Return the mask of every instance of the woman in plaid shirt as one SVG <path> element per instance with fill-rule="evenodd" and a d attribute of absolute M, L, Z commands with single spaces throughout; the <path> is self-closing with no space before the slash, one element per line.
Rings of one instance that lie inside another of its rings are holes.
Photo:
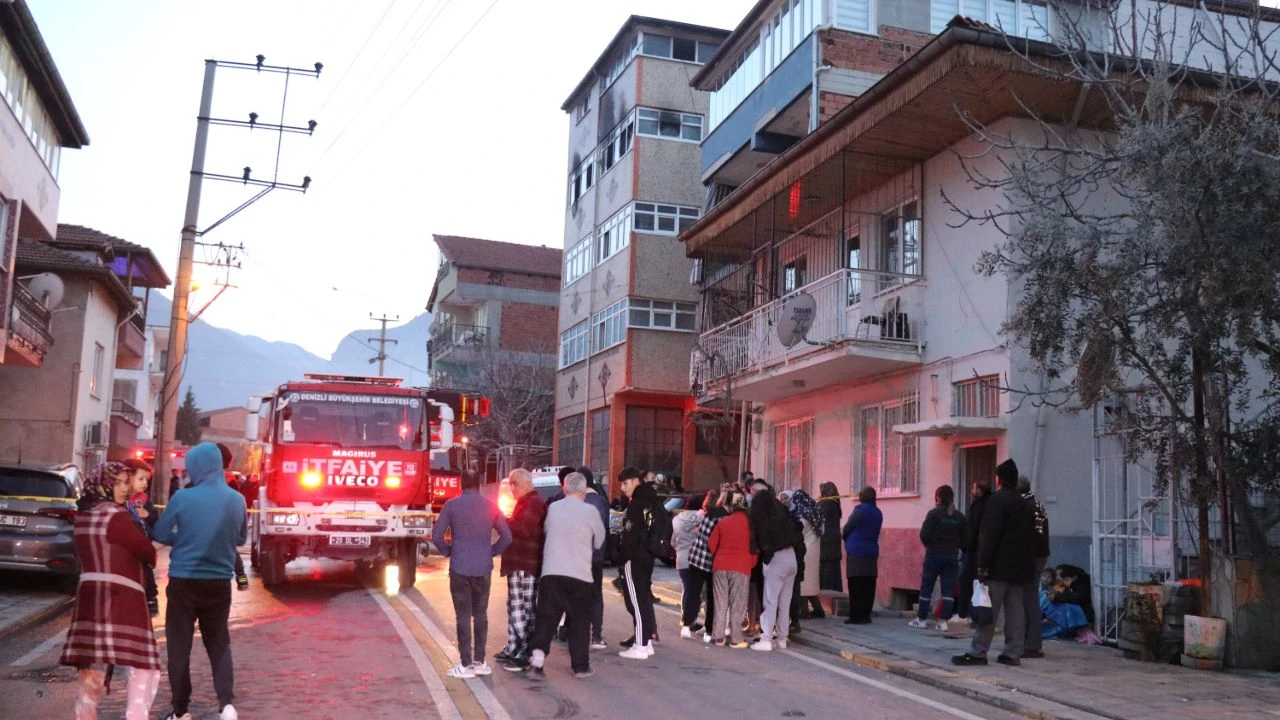
<path fill-rule="evenodd" d="M 710 643 L 714 612 L 714 596 L 712 584 L 712 556 L 708 544 L 708 540 L 715 526 L 728 512 L 723 506 L 729 493 L 722 490 L 719 496 L 713 491 L 708 493 L 703 505 L 702 514 L 689 550 L 688 563 L 688 580 L 685 585 L 682 619 L 681 638 L 693 639 L 696 621 L 704 596 L 706 607 L 703 643 Z"/>

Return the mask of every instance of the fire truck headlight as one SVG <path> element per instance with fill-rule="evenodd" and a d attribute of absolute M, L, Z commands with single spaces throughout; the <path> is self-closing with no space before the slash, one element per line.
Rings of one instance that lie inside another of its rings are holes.
<path fill-rule="evenodd" d="M 390 476 L 385 479 L 384 484 L 387 488 L 395 489 L 401 487 L 401 478 L 397 476 Z"/>
<path fill-rule="evenodd" d="M 292 525 L 297 526 L 300 522 L 300 516 L 295 513 L 268 513 L 267 520 L 268 524 L 283 525 Z"/>
<path fill-rule="evenodd" d="M 403 525 L 407 528 L 424 528 L 428 526 L 429 518 L 427 515 L 410 515 L 403 518 Z"/>
<path fill-rule="evenodd" d="M 319 472 L 310 471 L 300 475 L 300 483 L 303 488 L 310 489 L 318 488 L 322 485 L 323 480 Z"/>

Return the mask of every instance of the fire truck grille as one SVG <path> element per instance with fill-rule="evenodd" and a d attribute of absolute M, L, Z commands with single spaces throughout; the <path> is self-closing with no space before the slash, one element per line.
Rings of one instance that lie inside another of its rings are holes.
<path fill-rule="evenodd" d="M 385 531 L 386 527 L 350 524 L 321 523 L 316 526 L 317 530 L 328 532 L 369 533 L 377 533 Z"/>

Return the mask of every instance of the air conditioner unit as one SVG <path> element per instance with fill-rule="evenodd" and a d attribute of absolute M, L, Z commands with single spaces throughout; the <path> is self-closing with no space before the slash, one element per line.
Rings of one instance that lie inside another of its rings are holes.
<path fill-rule="evenodd" d="M 87 423 L 84 428 L 84 441 L 86 446 L 102 446 L 106 444 L 106 431 L 104 427 L 104 423 L 100 421 Z"/>

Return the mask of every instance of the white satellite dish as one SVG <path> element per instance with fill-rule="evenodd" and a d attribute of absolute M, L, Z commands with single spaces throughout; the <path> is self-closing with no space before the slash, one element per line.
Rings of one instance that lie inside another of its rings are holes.
<path fill-rule="evenodd" d="M 804 340 L 812 326 L 816 315 L 816 301 L 813 296 L 804 291 L 785 301 L 780 310 L 776 328 L 778 338 L 784 347 L 789 348 Z"/>
<path fill-rule="evenodd" d="M 44 272 L 31 277 L 27 284 L 28 291 L 38 299 L 47 308 L 55 308 L 61 304 L 65 293 L 65 285 L 63 281 L 58 275 L 48 272 Z"/>

